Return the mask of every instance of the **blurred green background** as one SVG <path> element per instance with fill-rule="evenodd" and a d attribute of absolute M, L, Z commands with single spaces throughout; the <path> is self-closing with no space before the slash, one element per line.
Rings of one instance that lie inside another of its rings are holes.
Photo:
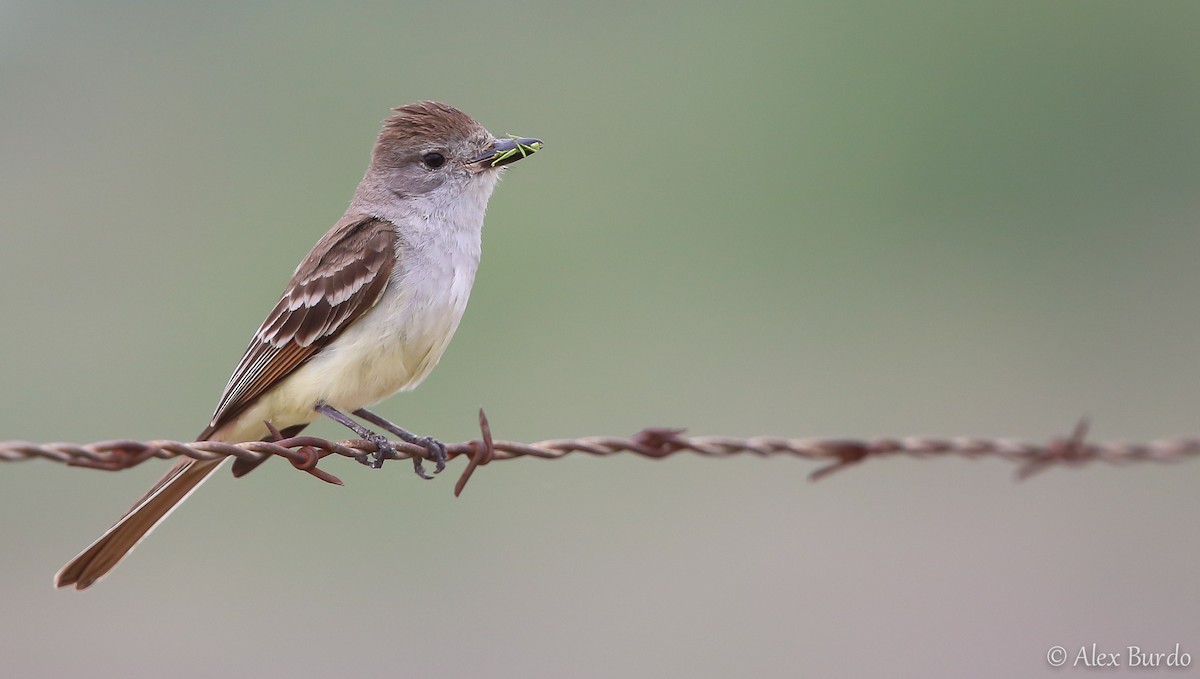
<path fill-rule="evenodd" d="M 63 3 L 3 0 L 0 5 L 0 309 L 0 439 L 83 442 L 111 438 L 191 438 L 206 422 L 230 370 L 300 258 L 343 211 L 389 107 L 427 97 L 455 103 L 496 132 L 542 137 L 546 151 L 512 169 L 492 200 L 472 306 L 440 366 L 416 393 L 394 397 L 379 410 L 414 429 L 452 442 L 476 437 L 475 408 L 485 405 L 498 437 L 519 440 L 633 432 L 645 426 L 688 426 L 693 433 L 784 436 L 967 435 L 1049 439 L 1090 414 L 1095 438 L 1136 440 L 1196 433 L 1200 389 L 1200 191 L 1200 5 L 1193 2 L 647 3 Z M 812 465 L 793 459 L 706 460 L 682 455 L 658 462 L 629 458 L 509 462 L 482 469 L 460 500 L 451 496 L 460 462 L 436 482 L 420 482 L 400 463 L 373 474 L 342 459 L 326 463 L 348 486 L 325 486 L 276 462 L 237 483 L 222 473 L 107 580 L 84 594 L 51 590 L 52 573 L 118 517 L 168 465 L 110 474 L 36 462 L 0 468 L 1 673 L 7 676 L 464 676 L 517 677 L 1034 676 L 1048 673 L 1048 647 L 1200 651 L 1196 578 L 1200 465 L 1054 470 L 1021 484 L 1002 462 L 884 460 L 811 484 Z"/>

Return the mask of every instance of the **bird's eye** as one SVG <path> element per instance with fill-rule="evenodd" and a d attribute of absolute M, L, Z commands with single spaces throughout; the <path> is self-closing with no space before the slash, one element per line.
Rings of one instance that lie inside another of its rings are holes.
<path fill-rule="evenodd" d="M 432 152 L 426 154 L 422 157 L 422 161 L 427 168 L 434 169 L 438 168 L 445 164 L 445 157 L 440 153 Z"/>

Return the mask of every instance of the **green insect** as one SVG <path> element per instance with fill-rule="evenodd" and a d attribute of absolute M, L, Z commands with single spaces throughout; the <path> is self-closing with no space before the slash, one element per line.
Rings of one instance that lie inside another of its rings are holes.
<path fill-rule="evenodd" d="M 496 155 L 492 158 L 491 166 L 495 167 L 515 155 L 519 153 L 523 158 L 536 152 L 541 148 L 543 142 L 535 141 L 530 144 L 518 142 L 514 148 L 503 151 L 497 151 Z M 508 138 L 516 140 L 522 139 L 516 135 L 508 134 Z"/>

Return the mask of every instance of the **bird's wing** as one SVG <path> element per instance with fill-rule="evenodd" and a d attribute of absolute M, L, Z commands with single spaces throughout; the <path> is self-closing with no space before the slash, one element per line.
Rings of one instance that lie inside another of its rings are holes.
<path fill-rule="evenodd" d="M 345 217 L 321 239 L 297 268 L 281 299 L 258 330 L 227 384 L 211 422 L 197 440 L 206 439 L 299 367 L 377 303 L 387 285 L 396 260 L 395 231 L 392 223 L 369 216 Z"/>

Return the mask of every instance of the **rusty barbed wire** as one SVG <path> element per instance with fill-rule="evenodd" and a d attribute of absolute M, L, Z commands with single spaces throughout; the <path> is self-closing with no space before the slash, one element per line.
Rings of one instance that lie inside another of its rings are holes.
<path fill-rule="evenodd" d="M 625 453 L 656 459 L 684 452 L 710 457 L 787 455 L 829 463 L 808 475 L 813 481 L 871 458 L 894 456 L 916 457 L 955 456 L 971 459 L 996 458 L 1017 464 L 1017 476 L 1020 480 L 1053 466 L 1079 466 L 1090 463 L 1126 464 L 1143 462 L 1174 463 L 1200 456 L 1200 438 L 1182 438 L 1139 443 L 1086 441 L 1088 421 L 1081 421 L 1071 435 L 1040 443 L 1010 439 L 905 437 L 871 439 L 685 436 L 683 429 L 647 428 L 628 438 L 610 436 L 547 440 L 534 443 L 493 441 L 486 415 L 480 410 L 481 440 L 446 445 L 448 458 L 465 457 L 469 460 L 454 489 L 458 496 L 476 468 L 490 462 L 529 457 L 551 460 L 578 453 L 602 457 Z M 301 470 L 327 482 L 341 485 L 341 480 L 316 466 L 320 459 L 334 454 L 352 458 L 366 464 L 368 454 L 376 452 L 375 444 L 361 440 L 334 441 L 314 436 L 297 436 L 275 440 L 240 443 L 112 440 L 82 445 L 66 443 L 38 444 L 20 441 L 0 442 L 0 461 L 43 459 L 75 466 L 109 470 L 127 469 L 152 458 L 165 459 L 183 456 L 204 460 L 227 456 L 253 461 L 279 455 Z M 427 458 L 426 448 L 397 440 L 391 459 Z"/>

